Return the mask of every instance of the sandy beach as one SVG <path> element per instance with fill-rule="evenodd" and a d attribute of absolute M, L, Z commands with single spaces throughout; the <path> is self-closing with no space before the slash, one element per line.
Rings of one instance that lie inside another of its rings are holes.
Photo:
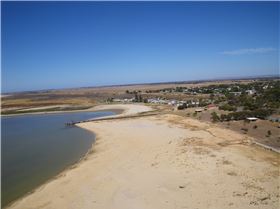
<path fill-rule="evenodd" d="M 20 199 L 8 207 L 15 209 L 120 209 L 196 209 L 223 209 L 227 208 L 242 209 L 249 208 L 270 209 L 279 208 L 280 180 L 279 175 L 280 163 L 279 154 L 270 151 L 251 144 L 251 139 L 247 136 L 207 123 L 200 122 L 194 119 L 168 114 L 154 116 L 90 122 L 77 125 L 97 134 L 97 140 L 89 154 L 79 163 L 66 171 L 58 177 L 40 187 L 34 192 Z M 126 109 L 121 115 L 129 115 L 152 110 L 151 108 L 141 105 L 110 105 L 95 108 L 95 110 L 112 109 Z"/>

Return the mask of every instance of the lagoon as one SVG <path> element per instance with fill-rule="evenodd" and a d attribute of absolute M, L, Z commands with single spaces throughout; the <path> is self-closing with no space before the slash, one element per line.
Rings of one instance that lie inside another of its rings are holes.
<path fill-rule="evenodd" d="M 95 137 L 93 133 L 75 126 L 66 127 L 64 123 L 73 121 L 89 119 L 116 114 L 111 111 L 101 112 L 82 112 L 68 113 L 46 114 L 28 115 L 1 117 L 2 129 L 1 136 L 2 174 L 1 178 L 2 182 L 2 206 L 5 206 L 18 198 L 31 191 L 51 178 L 57 175 L 62 171 L 80 160 L 88 151 L 92 147 Z"/>

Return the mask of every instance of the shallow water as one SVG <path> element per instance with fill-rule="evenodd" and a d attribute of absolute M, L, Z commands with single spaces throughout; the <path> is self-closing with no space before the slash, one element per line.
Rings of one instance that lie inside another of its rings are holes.
<path fill-rule="evenodd" d="M 2 198 L 2 206 L 4 206 L 35 188 L 60 172 L 67 167 L 73 164 L 86 154 L 91 147 L 95 137 L 93 133 L 77 127 L 66 127 L 64 123 L 72 121 L 83 120 L 102 116 L 113 115 L 113 112 L 77 112 L 75 113 L 65 113 L 37 115 L 29 115 L 6 117 L 1 117 L 2 129 L 1 135 L 2 151 L 2 160 L 1 164 L 2 172 L 2 190 L 1 194 Z"/>

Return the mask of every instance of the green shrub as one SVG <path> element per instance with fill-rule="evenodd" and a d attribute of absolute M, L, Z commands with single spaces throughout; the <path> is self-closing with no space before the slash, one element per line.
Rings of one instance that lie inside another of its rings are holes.
<path fill-rule="evenodd" d="M 219 110 L 231 111 L 235 111 L 238 109 L 236 107 L 228 104 L 224 104 L 226 105 L 219 106 Z"/>
<path fill-rule="evenodd" d="M 216 112 L 212 112 L 211 114 L 211 118 L 213 122 L 217 122 L 220 121 L 220 117 L 218 116 Z"/>
<path fill-rule="evenodd" d="M 221 117 L 221 121 L 239 120 L 244 120 L 248 117 L 256 117 L 261 119 L 265 119 L 265 118 L 273 113 L 274 112 L 270 109 L 256 109 L 258 110 L 251 111 L 247 110 L 238 112 L 234 112 L 227 114 L 222 114 Z"/>

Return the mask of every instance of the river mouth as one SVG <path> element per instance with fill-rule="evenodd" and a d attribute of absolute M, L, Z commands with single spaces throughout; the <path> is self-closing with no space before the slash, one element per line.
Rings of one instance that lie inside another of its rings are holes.
<path fill-rule="evenodd" d="M 1 133 L 1 141 L 2 145 L 1 150 L 1 167 L 2 171 L 1 180 L 1 191 L 2 207 L 6 206 L 12 202 L 26 194 L 53 177 L 57 175 L 65 169 L 76 163 L 91 149 L 95 139 L 94 133 L 88 131 L 75 126 L 65 127 L 65 123 L 72 121 L 84 120 L 117 114 L 112 111 L 99 111 L 97 112 L 85 112 L 32 115 L 26 115 L 7 117 L 1 117 L 2 132 Z"/>

